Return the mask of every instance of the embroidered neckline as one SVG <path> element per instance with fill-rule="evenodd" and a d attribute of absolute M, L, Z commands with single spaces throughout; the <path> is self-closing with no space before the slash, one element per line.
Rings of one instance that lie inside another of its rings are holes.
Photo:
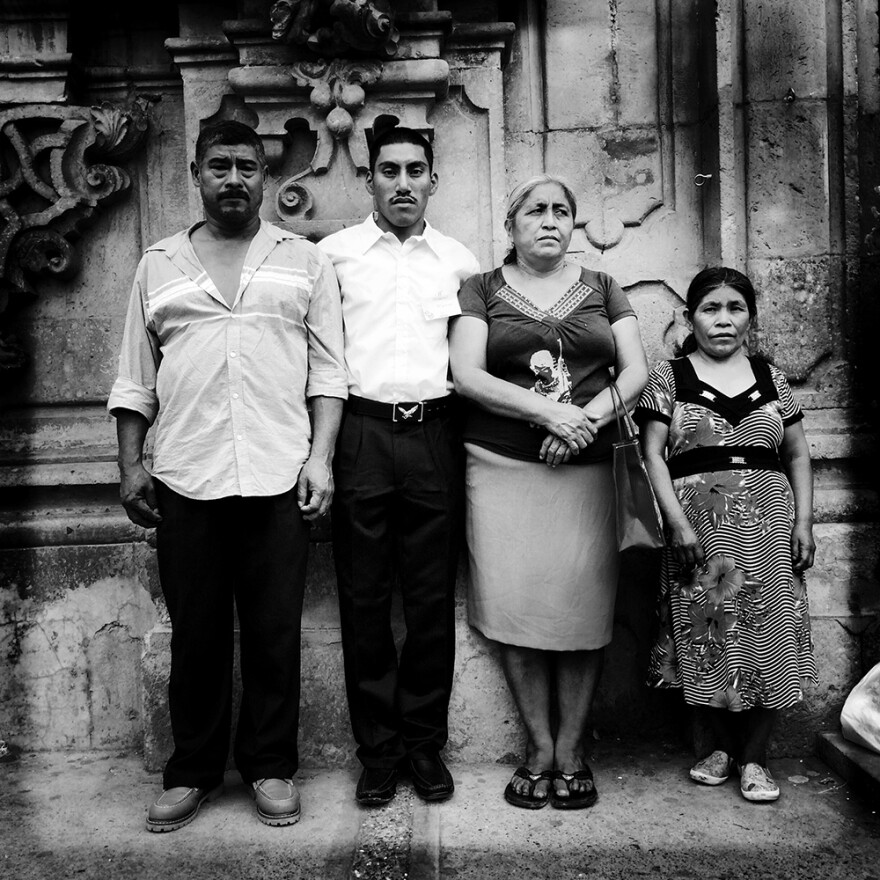
<path fill-rule="evenodd" d="M 561 321 L 568 317 L 590 296 L 595 292 L 593 288 L 584 283 L 579 277 L 562 296 L 547 310 L 541 309 L 528 298 L 522 294 L 505 281 L 499 289 L 496 294 L 510 305 L 528 317 L 538 321 L 543 321 L 548 318 Z"/>

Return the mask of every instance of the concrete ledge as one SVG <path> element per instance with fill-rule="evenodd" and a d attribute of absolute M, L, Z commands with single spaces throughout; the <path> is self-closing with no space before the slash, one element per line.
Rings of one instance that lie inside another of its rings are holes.
<path fill-rule="evenodd" d="M 855 789 L 865 796 L 871 806 L 880 806 L 880 755 L 846 740 L 839 731 L 819 733 L 816 742 L 816 751 L 819 757 Z"/>

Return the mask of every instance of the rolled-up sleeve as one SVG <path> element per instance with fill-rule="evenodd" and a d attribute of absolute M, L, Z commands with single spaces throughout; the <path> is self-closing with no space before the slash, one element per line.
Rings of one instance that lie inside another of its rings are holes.
<path fill-rule="evenodd" d="M 141 413 L 151 425 L 155 420 L 159 410 L 159 402 L 156 390 L 156 381 L 161 355 L 158 340 L 147 315 L 144 297 L 145 257 L 139 265 L 131 292 L 119 360 L 119 370 L 107 403 L 107 409 L 112 415 L 117 410 L 124 409 Z"/>
<path fill-rule="evenodd" d="M 316 249 L 313 256 L 314 281 L 305 322 L 308 336 L 308 376 L 306 390 L 307 397 L 323 396 L 346 399 L 348 395 L 348 381 L 344 358 L 341 298 L 335 271 L 328 257 Z"/>

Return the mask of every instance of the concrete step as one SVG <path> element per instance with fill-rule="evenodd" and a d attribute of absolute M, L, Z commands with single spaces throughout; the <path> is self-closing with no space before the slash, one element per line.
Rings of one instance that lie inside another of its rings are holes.
<path fill-rule="evenodd" d="M 599 741 L 592 762 L 600 797 L 596 806 L 587 811 L 523 810 L 508 806 L 501 795 L 514 767 L 504 764 L 451 764 L 457 787 L 452 800 L 428 806 L 415 795 L 408 781 L 401 782 L 394 802 L 379 809 L 360 809 L 353 797 L 356 769 L 309 769 L 297 774 L 303 798 L 303 817 L 295 827 L 269 828 L 259 823 L 250 797 L 235 771 L 227 774 L 225 795 L 204 807 L 191 825 L 170 834 L 150 834 L 144 830 L 145 809 L 160 788 L 160 776 L 144 771 L 141 757 L 94 752 L 24 754 L 18 762 L 0 766 L 0 876 L 21 880 L 75 878 L 118 880 L 182 877 L 194 880 L 282 878 L 286 880 L 496 880 L 512 878 L 552 878 L 556 880 L 631 880 L 635 878 L 694 878 L 771 877 L 775 880 L 851 880 L 876 876 L 880 817 L 819 759 L 780 759 L 770 763 L 783 793 L 776 804 L 750 804 L 740 796 L 736 779 L 716 788 L 695 785 L 686 776 L 693 757 L 674 745 Z"/>
<path fill-rule="evenodd" d="M 846 740 L 839 731 L 820 733 L 817 738 L 816 747 L 817 754 L 839 775 L 868 801 L 876 809 L 880 808 L 880 754 Z"/>

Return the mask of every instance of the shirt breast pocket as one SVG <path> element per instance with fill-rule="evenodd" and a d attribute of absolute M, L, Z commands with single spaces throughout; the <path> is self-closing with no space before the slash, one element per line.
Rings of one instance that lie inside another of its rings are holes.
<path fill-rule="evenodd" d="M 420 300 L 421 313 L 426 321 L 444 321 L 453 316 L 459 315 L 461 311 L 457 295 L 437 290 L 433 295 L 423 296 Z"/>

